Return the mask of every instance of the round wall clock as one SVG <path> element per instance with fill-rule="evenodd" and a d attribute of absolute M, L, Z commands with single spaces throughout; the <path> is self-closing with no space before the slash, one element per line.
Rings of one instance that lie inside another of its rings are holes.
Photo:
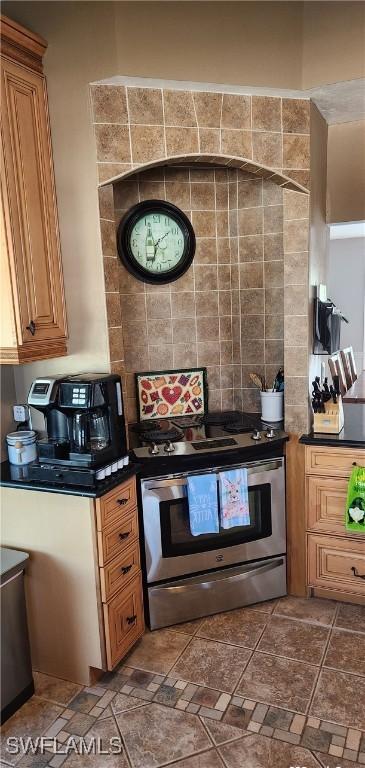
<path fill-rule="evenodd" d="M 119 224 L 117 235 L 117 245 L 119 257 L 124 265 L 136 278 L 145 282 L 163 284 L 176 280 L 188 269 L 192 262 L 195 251 L 195 235 L 190 221 L 180 209 L 170 203 L 160 200 L 148 200 L 135 205 L 128 211 Z"/>

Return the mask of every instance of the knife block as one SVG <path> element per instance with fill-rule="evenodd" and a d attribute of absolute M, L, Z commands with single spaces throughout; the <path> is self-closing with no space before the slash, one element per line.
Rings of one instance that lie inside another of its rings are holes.
<path fill-rule="evenodd" d="M 340 433 L 344 425 L 344 414 L 342 400 L 340 394 L 337 398 L 337 402 L 335 405 L 331 400 L 325 403 L 325 413 L 314 413 L 313 431 L 317 433 L 327 433 L 336 434 Z"/>

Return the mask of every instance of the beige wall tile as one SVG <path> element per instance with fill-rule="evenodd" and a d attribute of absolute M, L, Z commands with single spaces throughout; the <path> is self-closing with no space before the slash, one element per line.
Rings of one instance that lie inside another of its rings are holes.
<path fill-rule="evenodd" d="M 119 290 L 121 294 L 140 294 L 144 292 L 145 284 L 135 278 L 124 266 L 120 261 L 119 266 Z"/>
<path fill-rule="evenodd" d="M 197 334 L 197 339 L 199 342 L 204 341 L 210 341 L 213 339 L 218 339 L 219 335 L 219 317 L 202 317 L 198 320 L 196 328 Z"/>
<path fill-rule="evenodd" d="M 119 266 L 117 258 L 108 257 L 104 257 L 103 260 L 104 271 L 105 291 L 118 291 L 119 287 Z"/>
<path fill-rule="evenodd" d="M 146 347 L 148 342 L 147 327 L 146 321 L 142 321 L 128 320 L 123 317 L 123 340 L 125 349 L 137 346 L 140 347 Z"/>
<path fill-rule="evenodd" d="M 278 205 L 283 203 L 283 190 L 279 185 L 274 182 L 263 180 L 263 205 Z"/>
<path fill-rule="evenodd" d="M 114 328 L 109 328 L 108 332 L 109 340 L 109 344 L 110 360 L 113 361 L 123 360 L 124 356 L 123 344 L 122 327 L 112 327 Z"/>
<path fill-rule="evenodd" d="M 157 345 L 149 345 L 149 370 L 166 370 L 166 368 L 173 368 L 173 344 L 165 344 L 161 345 L 155 344 Z"/>
<path fill-rule="evenodd" d="M 284 358 L 284 344 L 282 340 L 273 340 L 267 339 L 265 342 L 265 363 L 280 366 L 283 364 Z"/>
<path fill-rule="evenodd" d="M 192 265 L 185 274 L 177 280 L 170 284 L 171 289 L 171 293 L 190 291 L 194 290 L 194 268 Z"/>
<path fill-rule="evenodd" d="M 309 133 L 310 129 L 310 104 L 309 100 L 299 99 L 284 99 L 282 101 L 282 110 L 283 132 L 294 133 Z"/>
<path fill-rule="evenodd" d="M 219 342 L 215 341 L 198 342 L 197 347 L 198 361 L 198 365 L 212 365 L 216 363 L 220 358 L 220 353 Z"/>
<path fill-rule="evenodd" d="M 240 268 L 240 289 L 249 288 L 263 288 L 263 264 L 258 262 L 247 262 L 240 264 L 239 270 Z"/>
<path fill-rule="evenodd" d="M 214 184 L 209 182 L 199 182 L 197 183 L 191 182 L 191 209 L 204 211 L 207 210 L 215 210 L 215 191 Z"/>
<path fill-rule="evenodd" d="M 234 377 L 233 370 L 233 365 L 226 365 L 221 368 L 221 377 L 220 377 L 222 389 L 232 389 L 233 387 Z"/>
<path fill-rule="evenodd" d="M 221 145 L 223 154 L 235 157 L 251 159 L 252 157 L 252 137 L 250 131 L 222 129 L 221 134 Z"/>
<path fill-rule="evenodd" d="M 264 340 L 249 340 L 242 338 L 241 344 L 242 360 L 246 364 L 254 365 L 258 365 L 263 364 L 265 359 L 264 344 Z"/>
<path fill-rule="evenodd" d="M 265 132 L 253 132 L 252 136 L 253 146 L 253 160 L 271 168 L 278 168 L 282 167 L 282 139 L 280 134 L 277 134 Z"/>
<path fill-rule="evenodd" d="M 283 168 L 283 174 L 287 176 L 294 181 L 309 190 L 310 188 L 310 170 L 297 170 L 293 169 Z"/>
<path fill-rule="evenodd" d="M 308 309 L 308 283 L 301 285 L 289 285 L 285 287 L 284 300 L 284 311 L 286 315 L 303 315 L 307 313 Z"/>
<path fill-rule="evenodd" d="M 163 181 L 142 181 L 142 179 L 139 183 L 139 193 L 140 201 L 143 201 L 151 199 L 156 199 L 165 200 L 165 187 Z"/>
<path fill-rule="evenodd" d="M 222 104 L 222 93 L 206 92 L 194 92 L 193 96 L 197 120 L 199 126 L 212 128 L 216 127 L 219 128 L 220 124 Z"/>
<path fill-rule="evenodd" d="M 223 94 L 222 113 L 222 117 L 221 124 L 222 128 L 251 129 L 251 97 L 231 94 Z"/>
<path fill-rule="evenodd" d="M 208 265 L 200 266 L 196 265 L 195 268 L 195 291 L 210 291 L 217 290 L 218 285 L 217 280 L 217 267 L 213 265 Z"/>
<path fill-rule="evenodd" d="M 173 297 L 171 302 L 172 318 L 184 318 L 195 317 L 195 294 L 191 291 L 187 292 L 176 292 Z"/>
<path fill-rule="evenodd" d="M 199 128 L 199 134 L 200 152 L 207 154 L 216 154 L 220 152 L 220 129 L 211 129 Z"/>
<path fill-rule="evenodd" d="M 91 94 L 93 109 L 94 123 L 122 123 L 126 124 L 128 121 L 125 87 L 123 86 L 99 85 L 91 86 Z"/>
<path fill-rule="evenodd" d="M 229 290 L 231 287 L 231 265 L 220 265 L 218 269 L 218 288 L 221 290 Z M 234 280 L 233 285 L 237 284 L 238 280 L 234 274 Z M 238 272 L 237 277 L 238 279 Z"/>
<path fill-rule="evenodd" d="M 171 297 L 169 293 L 162 293 L 146 294 L 147 320 L 154 319 L 162 319 L 171 317 Z"/>
<path fill-rule="evenodd" d="M 192 92 L 188 91 L 183 91 L 163 90 L 165 122 L 166 126 L 185 126 L 196 127 L 196 119 Z"/>
<path fill-rule="evenodd" d="M 291 432 L 299 434 L 308 432 L 309 426 L 309 408 L 305 405 L 292 406 L 286 405 L 285 408 L 285 428 L 287 432 Z"/>
<path fill-rule="evenodd" d="M 263 205 L 262 204 L 262 179 L 254 179 L 252 180 L 238 181 L 238 208 L 249 208 Z"/>
<path fill-rule="evenodd" d="M 172 344 L 172 324 L 170 318 L 158 319 L 152 319 L 147 316 L 147 327 L 148 341 L 149 345 L 155 345 Z"/>
<path fill-rule="evenodd" d="M 107 316 L 108 328 L 112 327 L 121 326 L 122 322 L 120 301 L 120 297 L 119 292 L 114 293 L 106 293 L 106 302 Z"/>
<path fill-rule="evenodd" d="M 227 211 L 218 210 L 215 214 L 217 237 L 227 237 L 229 233 L 229 220 Z"/>
<path fill-rule="evenodd" d="M 239 258 L 240 262 L 261 261 L 263 260 L 263 235 L 252 235 L 252 236 L 239 237 Z"/>
<path fill-rule="evenodd" d="M 160 89 L 134 88 L 132 87 L 127 89 L 128 98 L 129 116 L 130 122 L 138 124 L 163 125 L 162 93 Z"/>
<path fill-rule="evenodd" d="M 216 201 L 216 209 L 228 210 L 228 183 L 215 183 Z"/>
<path fill-rule="evenodd" d="M 262 364 L 253 366 L 251 365 L 242 365 L 241 369 L 242 383 L 242 387 L 246 389 L 257 389 L 256 385 L 252 381 L 250 377 L 250 373 L 255 373 L 263 377 L 265 373 L 265 366 Z"/>
<path fill-rule="evenodd" d="M 199 153 L 198 132 L 196 128 L 173 128 L 168 127 L 165 131 L 166 135 L 166 139 L 167 155 L 177 156 Z"/>
<path fill-rule="evenodd" d="M 216 317 L 218 314 L 218 291 L 213 291 L 211 292 L 206 291 L 202 292 L 196 292 L 196 313 L 197 317 L 204 316 L 209 316 Z"/>
<path fill-rule="evenodd" d="M 166 200 L 184 210 L 190 210 L 190 184 L 178 181 L 166 181 L 165 185 L 166 189 Z"/>
<path fill-rule="evenodd" d="M 232 340 L 222 340 L 220 343 L 220 358 L 222 369 L 223 370 L 225 365 L 230 365 L 233 360 L 233 351 Z"/>
<path fill-rule="evenodd" d="M 245 316 L 245 315 L 241 317 L 241 333 L 244 338 L 249 339 L 263 339 L 265 335 L 264 315 L 251 315 Z"/>
<path fill-rule="evenodd" d="M 272 205 L 264 208 L 264 234 L 273 233 L 281 233 L 283 230 L 283 205 Z"/>
<path fill-rule="evenodd" d="M 272 315 L 268 314 L 265 317 L 265 339 L 283 339 L 284 335 L 284 314 L 276 314 Z"/>
<path fill-rule="evenodd" d="M 308 339 L 308 317 L 306 316 L 286 316 L 284 324 L 284 340 L 286 345 L 291 346 L 306 346 Z"/>
<path fill-rule="evenodd" d="M 265 291 L 265 310 L 266 314 L 275 314 L 280 311 L 281 312 L 283 311 L 284 295 L 284 287 L 273 287 L 267 288 L 266 286 Z"/>
<path fill-rule="evenodd" d="M 284 362 L 285 372 L 287 376 L 307 376 L 308 366 L 308 351 L 307 347 L 293 347 L 285 346 L 284 351 Z"/>
<path fill-rule="evenodd" d="M 252 413 L 258 413 L 261 411 L 260 396 L 259 392 L 255 390 L 247 390 L 243 389 L 242 394 L 242 404 L 243 410 Z"/>
<path fill-rule="evenodd" d="M 196 250 L 194 260 L 194 265 L 211 264 L 217 264 L 217 242 L 220 242 L 213 238 L 196 238 Z"/>
<path fill-rule="evenodd" d="M 269 261 L 264 263 L 264 275 L 265 287 L 268 288 L 283 287 L 284 269 L 284 265 L 283 261 Z"/>
<path fill-rule="evenodd" d="M 152 126 L 130 125 L 132 152 L 132 157 L 133 163 L 144 163 L 165 157 L 164 130 L 161 126 Z"/>
<path fill-rule="evenodd" d="M 115 226 L 113 221 L 109 221 L 101 218 L 100 222 L 101 236 L 102 250 L 103 256 L 117 257 L 116 237 Z"/>
<path fill-rule="evenodd" d="M 238 206 L 238 188 L 237 181 L 233 181 L 228 183 L 228 192 L 229 196 L 228 201 L 230 210 L 231 209 L 236 209 Z"/>
<path fill-rule="evenodd" d="M 287 406 L 294 405 L 306 405 L 309 397 L 308 378 L 307 376 L 300 377 L 286 376 L 285 379 L 285 402 Z"/>
<path fill-rule="evenodd" d="M 231 316 L 232 310 L 232 292 L 227 290 L 219 290 L 219 316 Z"/>
<path fill-rule="evenodd" d="M 188 168 L 171 165 L 172 166 L 164 166 L 163 170 L 166 182 L 170 182 L 189 183 L 190 175 L 190 169 Z"/>
<path fill-rule="evenodd" d="M 305 136 L 292 134 L 283 134 L 283 163 L 285 168 L 304 169 L 308 169 L 310 164 L 310 157 L 309 136 Z"/>
<path fill-rule="evenodd" d="M 119 163 L 130 163 L 131 159 L 130 155 L 129 130 L 127 126 L 111 124 L 96 124 L 95 129 L 97 156 L 98 162 Z"/>
<path fill-rule="evenodd" d="M 111 184 L 107 186 L 98 188 L 99 208 L 100 218 L 110 219 L 114 221 L 114 209 L 113 188 Z"/>
<path fill-rule="evenodd" d="M 196 344 L 190 342 L 187 344 L 183 343 L 174 345 L 173 350 L 173 364 L 174 368 L 193 366 L 197 366 L 197 351 Z"/>
<path fill-rule="evenodd" d="M 260 314 L 264 314 L 264 291 L 261 287 L 261 289 L 245 289 L 240 291 L 240 306 L 242 315 Z"/>
<path fill-rule="evenodd" d="M 263 207 L 258 207 L 256 208 L 248 208 L 239 210 L 238 216 L 239 235 L 250 235 L 261 234 L 263 231 Z"/>
<path fill-rule="evenodd" d="M 264 236 L 264 260 L 270 261 L 273 260 L 282 260 L 284 255 L 283 246 L 283 234 L 269 234 Z"/>
<path fill-rule="evenodd" d="M 232 337 L 232 318 L 228 316 L 224 316 L 219 318 L 219 334 L 220 340 L 230 340 Z"/>
<path fill-rule="evenodd" d="M 97 166 L 98 180 L 99 183 L 103 183 L 111 179 L 129 171 L 132 167 L 130 162 L 126 163 L 102 162 L 98 160 Z"/>
<path fill-rule="evenodd" d="M 252 96 L 252 126 L 253 130 L 281 131 L 281 99 L 277 97 L 256 96 Z"/>
<path fill-rule="evenodd" d="M 303 193 L 299 193 L 287 190 L 284 190 L 284 216 L 285 220 L 308 218 L 309 216 L 309 195 Z"/>
<path fill-rule="evenodd" d="M 127 209 L 139 202 L 138 179 L 128 179 L 119 182 L 113 186 L 114 194 L 114 205 L 116 209 Z"/>
<path fill-rule="evenodd" d="M 295 220 L 291 221 L 285 222 L 284 231 L 284 253 L 295 252 L 302 252 L 308 250 L 308 239 L 309 233 L 308 220 Z"/>
<path fill-rule="evenodd" d="M 123 320 L 146 320 L 145 294 L 143 293 L 130 295 L 121 294 L 121 302 L 122 316 Z"/>

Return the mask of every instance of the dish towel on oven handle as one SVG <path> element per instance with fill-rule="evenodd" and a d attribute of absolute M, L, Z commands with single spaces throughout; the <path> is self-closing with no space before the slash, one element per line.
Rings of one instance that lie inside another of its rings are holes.
<path fill-rule="evenodd" d="M 246 526 L 250 525 L 250 519 L 248 493 L 248 477 L 246 468 L 240 468 L 219 473 L 220 513 L 220 523 L 222 528 L 226 529 L 239 526 Z"/>
<path fill-rule="evenodd" d="M 219 533 L 218 501 L 216 475 L 214 473 L 188 476 L 187 480 L 190 526 L 191 534 L 194 536 L 211 533 Z"/>

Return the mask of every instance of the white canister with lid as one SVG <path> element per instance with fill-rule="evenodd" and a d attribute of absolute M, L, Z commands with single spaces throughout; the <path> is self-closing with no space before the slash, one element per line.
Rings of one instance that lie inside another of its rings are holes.
<path fill-rule="evenodd" d="M 9 462 L 14 465 L 23 465 L 28 464 L 36 460 L 37 456 L 36 438 L 36 434 L 34 430 L 18 430 L 20 431 L 9 433 L 6 438 L 7 443 Z"/>

